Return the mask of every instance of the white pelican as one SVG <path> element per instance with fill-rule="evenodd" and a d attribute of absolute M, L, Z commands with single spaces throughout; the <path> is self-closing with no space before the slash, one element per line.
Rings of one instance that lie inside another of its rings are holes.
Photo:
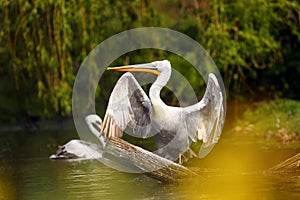
<path fill-rule="evenodd" d="M 73 139 L 71 140 L 65 144 L 59 147 L 55 154 L 50 155 L 50 159 L 75 160 L 95 159 L 103 158 L 102 157 L 102 152 L 98 145 L 96 144 L 81 140 L 77 139 Z"/>
<path fill-rule="evenodd" d="M 73 160 L 97 159 L 103 158 L 102 157 L 105 140 L 104 136 L 100 136 L 100 141 L 102 142 L 102 146 L 97 145 L 97 144 L 85 141 L 84 140 L 74 139 L 71 140 L 65 144 L 59 147 L 55 154 L 53 154 L 49 157 L 50 159 Z M 99 126 L 101 125 L 102 121 L 100 117 L 92 114 L 86 117 L 86 121 L 89 128 L 92 133 L 98 137 L 100 131 Z"/>
<path fill-rule="evenodd" d="M 181 164 L 181 157 L 186 151 L 192 152 L 189 147 L 192 142 L 203 141 L 202 147 L 197 155 L 201 158 L 207 155 L 215 144 L 219 139 L 222 129 L 225 117 L 223 101 L 223 96 L 217 78 L 211 72 L 208 76 L 207 88 L 202 100 L 195 104 L 187 107 L 177 107 L 166 105 L 160 98 L 160 92 L 167 83 L 171 75 L 171 65 L 168 60 L 164 60 L 143 64 L 131 65 L 119 67 L 110 67 L 106 70 L 112 70 L 126 72 L 117 82 L 110 96 L 105 116 L 102 124 L 98 124 L 98 136 L 107 138 L 116 137 L 122 137 L 124 131 L 127 126 L 131 127 L 134 135 L 144 138 L 154 135 L 155 143 L 157 147 L 157 154 L 173 161 L 178 159 Z M 150 88 L 149 94 L 149 98 L 130 72 L 146 72 L 156 74 L 157 78 Z M 86 121 L 91 125 L 93 117 L 91 117 Z"/>

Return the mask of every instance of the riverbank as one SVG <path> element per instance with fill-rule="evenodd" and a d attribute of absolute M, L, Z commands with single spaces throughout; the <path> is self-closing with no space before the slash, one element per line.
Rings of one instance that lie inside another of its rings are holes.
<path fill-rule="evenodd" d="M 275 101 L 256 103 L 254 107 L 248 108 L 241 117 L 234 122 L 234 130 L 236 134 L 242 134 L 260 138 L 267 142 L 273 143 L 271 142 L 287 143 L 298 142 L 300 139 L 300 101 L 287 99 L 280 99 Z"/>

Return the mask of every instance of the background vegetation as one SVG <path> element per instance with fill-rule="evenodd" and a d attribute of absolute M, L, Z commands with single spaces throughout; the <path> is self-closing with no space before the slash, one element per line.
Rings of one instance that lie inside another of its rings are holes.
<path fill-rule="evenodd" d="M 278 145 L 278 142 L 283 143 L 288 143 L 296 141 L 299 146 L 300 130 L 300 102 L 298 101 L 287 99 L 279 99 L 271 102 L 264 102 L 256 105 L 256 109 L 247 109 L 241 118 L 236 121 L 234 130 L 239 134 L 248 134 L 253 135 L 259 138 L 263 138 L 270 142 L 272 144 Z"/>
<path fill-rule="evenodd" d="M 243 99 L 244 97 L 258 99 L 267 97 L 274 98 L 284 97 L 288 98 L 299 99 L 300 95 L 300 55 L 300 1 L 292 1 L 279 0 L 275 1 L 257 0 L 242 1 L 238 0 L 197 0 L 192 1 L 182 0 L 173 1 L 169 0 L 158 1 L 142 0 L 126 1 L 110 0 L 92 1 L 78 0 L 60 1 L 46 0 L 35 0 L 31 1 L 23 0 L 0 0 L 0 94 L 0 121 L 7 121 L 29 117 L 48 118 L 54 118 L 60 116 L 67 116 L 71 115 L 72 88 L 76 73 L 82 61 L 93 48 L 102 41 L 116 33 L 136 27 L 153 26 L 166 27 L 183 32 L 198 41 L 209 53 L 215 61 L 221 72 L 230 99 Z M 165 54 L 161 52 L 139 51 L 123 57 L 118 60 L 119 64 L 153 58 L 153 60 L 164 59 Z M 103 94 L 99 98 L 107 99 L 109 94 L 104 86 L 100 85 L 99 91 Z M 195 73 L 184 73 L 192 84 L 196 84 Z M 117 78 L 105 76 L 104 81 L 111 82 Z"/>

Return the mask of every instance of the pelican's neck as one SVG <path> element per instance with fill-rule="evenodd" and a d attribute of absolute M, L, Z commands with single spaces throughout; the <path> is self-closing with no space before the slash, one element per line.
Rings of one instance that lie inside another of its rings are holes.
<path fill-rule="evenodd" d="M 152 85 L 149 92 L 149 96 L 151 101 L 153 105 L 162 104 L 164 104 L 160 97 L 160 93 L 162 89 L 167 83 L 170 78 L 171 74 L 171 70 L 170 68 L 166 68 L 165 70 L 161 72 L 159 76 L 158 76 L 156 80 Z"/>

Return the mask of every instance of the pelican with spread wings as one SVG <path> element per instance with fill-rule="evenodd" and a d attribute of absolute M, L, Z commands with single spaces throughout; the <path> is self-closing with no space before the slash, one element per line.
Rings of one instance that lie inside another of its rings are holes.
<path fill-rule="evenodd" d="M 117 82 L 110 96 L 106 112 L 103 123 L 99 124 L 97 118 L 93 123 L 93 117 L 89 117 L 87 121 L 89 126 L 95 130 L 98 130 L 98 136 L 101 138 L 122 137 L 125 128 L 130 127 L 135 136 L 143 138 L 154 136 L 154 138 L 157 149 L 156 153 L 163 157 L 174 161 L 178 159 L 180 163 L 182 155 L 186 152 L 193 152 L 190 148 L 190 144 L 199 140 L 203 142 L 198 154 L 200 158 L 206 156 L 219 139 L 223 127 L 225 115 L 223 100 L 223 96 L 217 79 L 215 75 L 211 73 L 208 75 L 207 88 L 202 100 L 193 105 L 185 107 L 178 107 L 170 106 L 161 100 L 160 95 L 161 90 L 167 83 L 171 75 L 171 63 L 167 60 L 157 61 L 145 64 L 140 64 L 117 67 L 110 67 L 106 70 L 111 70 L 125 72 Z M 146 72 L 154 74 L 158 77 L 151 86 L 148 97 L 131 72 Z"/>

